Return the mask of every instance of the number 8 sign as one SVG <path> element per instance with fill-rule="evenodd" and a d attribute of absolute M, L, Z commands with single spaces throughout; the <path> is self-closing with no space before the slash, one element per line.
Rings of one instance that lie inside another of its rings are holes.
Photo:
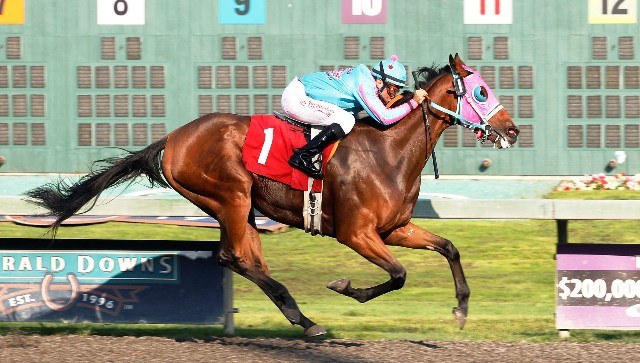
<path fill-rule="evenodd" d="M 102 25 L 141 25 L 145 24 L 145 0 L 97 0 L 97 24 Z"/>

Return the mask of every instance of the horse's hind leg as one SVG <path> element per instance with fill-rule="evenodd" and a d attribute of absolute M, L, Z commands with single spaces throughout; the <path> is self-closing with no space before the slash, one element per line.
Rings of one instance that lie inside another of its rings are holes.
<path fill-rule="evenodd" d="M 326 334 L 325 330 L 303 315 L 297 304 L 284 285 L 269 277 L 268 269 L 262 254 L 260 238 L 256 229 L 248 220 L 250 205 L 232 204 L 227 204 L 215 213 L 210 213 L 220 221 L 222 246 L 218 256 L 218 262 L 224 266 L 253 282 L 270 298 L 288 320 L 293 324 L 302 326 L 306 335 L 311 337 Z"/>
<path fill-rule="evenodd" d="M 470 290 L 465 278 L 462 266 L 460 260 L 460 256 L 459 252 L 452 242 L 444 238 L 431 233 L 412 223 L 410 223 L 405 226 L 397 229 L 390 233 L 383 241 L 388 245 L 399 246 L 417 249 L 422 249 L 435 250 L 447 259 L 451 269 L 455 284 L 456 296 L 459 305 L 453 309 L 453 313 L 461 329 L 465 326 L 468 309 L 468 302 L 470 294 Z"/>
<path fill-rule="evenodd" d="M 251 215 L 251 177 L 241 164 L 232 170 L 229 162 L 225 167 L 217 170 L 226 170 L 224 183 L 220 182 L 219 178 L 208 177 L 199 183 L 193 182 L 200 179 L 195 177 L 187 183 L 183 175 L 183 180 L 174 179 L 174 171 L 169 167 L 172 154 L 170 150 L 165 153 L 165 164 L 163 168 L 166 179 L 176 191 L 196 205 L 204 211 L 218 220 L 221 226 L 221 249 L 218 255 L 218 262 L 228 268 L 258 285 L 262 290 L 276 305 L 291 323 L 303 326 L 306 336 L 315 336 L 325 334 L 325 330 L 303 315 L 297 305 L 294 299 L 283 285 L 269 277 L 269 273 L 262 254 L 260 240 L 256 229 L 248 221 Z"/>
<path fill-rule="evenodd" d="M 238 226 L 237 227 L 227 223 L 222 230 L 221 239 L 223 243 L 223 247 L 218 257 L 218 261 L 224 266 L 241 275 L 258 285 L 263 291 L 274 303 L 291 323 L 302 326 L 306 335 L 311 337 L 326 334 L 325 330 L 302 314 L 297 304 L 284 285 L 269 277 L 267 268 L 262 256 L 259 237 L 256 229 L 250 223 L 244 222 L 245 235 L 240 249 L 234 247 L 230 240 L 229 230 L 242 227 Z"/>

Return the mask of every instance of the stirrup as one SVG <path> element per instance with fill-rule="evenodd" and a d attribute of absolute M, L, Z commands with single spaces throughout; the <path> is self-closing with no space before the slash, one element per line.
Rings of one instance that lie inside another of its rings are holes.
<path fill-rule="evenodd" d="M 289 165 L 303 172 L 308 176 L 313 178 L 323 180 L 323 175 L 320 169 L 315 165 L 322 163 L 318 160 L 316 161 L 310 160 L 309 165 L 306 164 L 299 149 L 294 152 L 294 153 L 289 160 Z"/>

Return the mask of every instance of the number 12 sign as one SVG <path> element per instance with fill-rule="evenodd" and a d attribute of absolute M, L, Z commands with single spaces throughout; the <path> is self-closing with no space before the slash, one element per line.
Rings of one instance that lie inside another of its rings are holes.
<path fill-rule="evenodd" d="M 637 0 L 589 0 L 588 7 L 588 22 L 591 24 L 613 24 L 617 23 L 624 24 L 637 23 Z"/>
<path fill-rule="evenodd" d="M 145 25 L 145 0 L 97 0 L 97 24 L 102 25 Z"/>

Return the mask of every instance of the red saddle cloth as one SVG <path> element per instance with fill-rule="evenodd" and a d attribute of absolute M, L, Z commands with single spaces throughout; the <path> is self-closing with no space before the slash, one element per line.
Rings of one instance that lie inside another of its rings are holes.
<path fill-rule="evenodd" d="M 306 144 L 302 128 L 285 122 L 272 115 L 253 115 L 251 119 L 250 126 L 243 147 L 243 161 L 246 169 L 254 173 L 286 184 L 297 190 L 308 190 L 308 176 L 302 172 L 290 166 L 288 161 L 295 148 L 300 148 Z M 323 155 L 323 172 L 331 154 L 335 144 L 325 148 Z M 322 180 L 313 180 L 313 191 L 320 192 L 322 188 Z"/>

